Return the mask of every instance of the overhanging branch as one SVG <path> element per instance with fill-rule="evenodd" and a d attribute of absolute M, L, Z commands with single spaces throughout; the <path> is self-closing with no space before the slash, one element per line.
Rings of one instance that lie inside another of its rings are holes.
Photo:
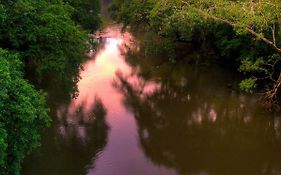
<path fill-rule="evenodd" d="M 258 38 L 273 49 L 278 53 L 281 54 L 281 48 L 278 48 L 275 43 L 256 32 L 252 29 L 248 28 L 246 28 L 247 33 L 248 32 L 254 36 Z M 214 16 L 202 11 L 203 10 L 196 10 L 203 15 L 208 17 L 214 20 L 222 22 L 233 27 L 237 26 L 236 25 L 234 22 L 218 17 Z"/>

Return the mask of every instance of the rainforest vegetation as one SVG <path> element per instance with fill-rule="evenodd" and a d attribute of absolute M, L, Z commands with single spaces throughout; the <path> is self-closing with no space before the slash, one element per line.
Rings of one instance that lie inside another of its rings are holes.
<path fill-rule="evenodd" d="M 76 84 L 79 79 L 78 74 L 87 49 L 88 32 L 92 32 L 97 29 L 101 21 L 99 15 L 100 5 L 98 0 L 0 0 L 0 108 L 0 175 L 15 175 L 20 174 L 21 164 L 25 156 L 34 149 L 39 146 L 40 135 L 40 131 L 48 126 L 51 120 L 48 115 L 48 109 L 45 98 L 45 93 L 39 88 L 41 84 L 54 83 L 59 82 L 66 91 L 71 95 L 75 95 L 77 91 Z"/>
<path fill-rule="evenodd" d="M 189 48 L 177 47 L 183 43 L 194 45 L 201 52 L 208 54 L 215 53 L 215 63 L 229 67 L 241 74 L 244 78 L 240 84 L 240 88 L 246 92 L 259 94 L 263 105 L 270 110 L 280 110 L 281 94 L 281 11 L 281 0 L 239 0 L 235 1 L 223 0 L 114 0 L 110 8 L 111 16 L 117 21 L 124 24 L 124 27 L 137 28 L 142 30 L 153 31 L 158 37 L 154 40 L 153 51 L 164 50 L 169 53 L 171 61 L 176 61 L 182 57 L 177 56 L 177 49 L 181 49 L 182 52 Z M 148 48 L 152 46 L 151 44 L 145 44 Z"/>

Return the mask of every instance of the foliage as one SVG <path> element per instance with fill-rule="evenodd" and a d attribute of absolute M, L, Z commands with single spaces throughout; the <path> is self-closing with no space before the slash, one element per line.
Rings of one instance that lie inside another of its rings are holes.
<path fill-rule="evenodd" d="M 154 31 L 160 35 L 170 39 L 175 43 L 180 42 L 189 42 L 200 45 L 202 51 L 204 51 L 210 46 L 220 54 L 221 62 L 232 66 L 242 72 L 248 77 L 241 84 L 241 88 L 249 92 L 258 86 L 262 89 L 275 89 L 279 82 L 280 69 L 278 65 L 281 52 L 281 0 L 262 0 L 258 1 L 248 0 L 231 1 L 225 0 L 174 0 L 146 1 L 136 0 L 131 4 L 125 0 L 114 0 L 112 6 L 111 10 L 115 19 L 128 25 L 146 25 L 150 30 Z M 134 18 L 138 15 L 144 16 L 144 18 Z M 279 94 L 279 86 L 276 91 L 271 91 Z M 138 10 L 131 10 L 134 8 L 141 8 Z M 143 6 L 147 7 L 142 10 Z"/>
<path fill-rule="evenodd" d="M 86 49 L 86 35 L 71 19 L 72 14 L 69 5 L 64 4 L 61 0 L 52 1 L 40 0 L 36 1 L 30 0 L 17 0 L 15 1 L 0 1 L 1 6 L 4 8 L 4 13 L 0 16 L 4 16 L 3 21 L 0 25 L 0 46 L 5 49 L 14 50 L 19 52 L 23 55 L 23 59 L 27 69 L 35 74 L 34 76 L 38 82 L 42 82 L 46 78 L 51 77 L 58 82 L 63 82 L 66 86 L 70 87 L 69 84 L 75 85 L 79 78 L 78 74 Z M 76 88 L 73 88 L 68 91 L 74 92 Z"/>
<path fill-rule="evenodd" d="M 131 24 L 139 24 L 146 23 L 149 19 L 150 11 L 152 10 L 153 4 L 157 1 L 153 0 L 146 0 L 142 1 L 138 0 L 113 0 L 109 8 L 112 17 L 118 22 L 122 22 L 125 26 Z"/>
<path fill-rule="evenodd" d="M 257 78 L 253 77 L 247 79 L 244 79 L 242 82 L 241 80 L 240 87 L 241 89 L 247 92 L 248 92 L 252 93 L 254 88 L 256 88 L 256 84 Z"/>
<path fill-rule="evenodd" d="M 82 26 L 83 29 L 86 29 L 92 31 L 92 32 L 98 29 L 99 25 L 100 25 L 101 21 L 99 14 L 101 6 L 99 0 L 63 0 L 66 2 L 70 4 L 74 9 L 72 16 L 73 20 L 77 23 Z"/>
<path fill-rule="evenodd" d="M 90 1 L 68 1 L 68 4 L 62 0 L 0 0 L 0 47 L 6 50 L 0 50 L 0 175 L 19 174 L 23 158 L 39 145 L 40 131 L 49 125 L 50 121 L 48 117 L 45 99 L 42 92 L 37 92 L 33 86 L 23 78 L 27 77 L 39 84 L 60 84 L 60 87 L 69 94 L 75 95 L 77 91 L 76 84 L 79 79 L 79 73 L 82 62 L 85 58 L 85 52 L 87 49 L 87 34 L 81 27 L 87 29 L 96 30 L 100 22 L 98 14 L 100 6 L 98 0 Z M 90 9 L 92 15 L 87 15 Z"/>
<path fill-rule="evenodd" d="M 47 108 L 46 108 L 44 96 L 36 91 L 27 81 L 23 79 L 22 65 L 18 54 L 13 54 L 3 50 L 0 50 L 0 121 L 0 167 L 1 169 L 0 174 L 19 174 L 20 169 L 20 165 L 26 155 L 39 145 L 40 131 L 42 129 L 49 125 L 50 120 L 47 114 Z"/>

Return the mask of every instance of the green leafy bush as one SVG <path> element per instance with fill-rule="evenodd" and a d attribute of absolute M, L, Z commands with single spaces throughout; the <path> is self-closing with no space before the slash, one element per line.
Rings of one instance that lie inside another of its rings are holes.
<path fill-rule="evenodd" d="M 39 135 L 40 130 L 48 126 L 50 122 L 48 115 L 44 96 L 36 91 L 33 86 L 23 79 L 22 64 L 19 55 L 2 50 L 0 50 L 0 149 L 0 161 L 1 175 L 12 174 L 19 174 L 21 163 L 26 155 L 39 145 L 40 133 Z"/>

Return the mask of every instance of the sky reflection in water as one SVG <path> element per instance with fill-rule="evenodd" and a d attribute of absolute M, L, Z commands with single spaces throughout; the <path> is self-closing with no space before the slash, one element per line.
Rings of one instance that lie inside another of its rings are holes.
<path fill-rule="evenodd" d="M 101 98 L 108 111 L 107 120 L 111 127 L 108 142 L 106 147 L 95 162 L 95 168 L 88 170 L 88 174 L 97 174 L 101 175 L 106 174 L 152 174 L 158 173 L 165 174 L 171 174 L 172 170 L 167 169 L 163 167 L 154 166 L 143 154 L 138 142 L 137 134 L 137 127 L 132 115 L 123 105 L 123 95 L 117 92 L 113 85 L 116 78 L 116 75 L 121 74 L 125 76 L 130 76 L 133 71 L 129 65 L 125 62 L 123 53 L 125 53 L 132 41 L 132 36 L 128 33 L 121 34 L 119 26 L 115 26 L 108 29 L 103 36 L 103 41 L 105 41 L 105 45 L 99 51 L 94 59 L 85 64 L 85 71 L 81 73 L 82 79 L 78 85 L 80 92 L 78 99 L 74 102 L 79 106 L 86 98 L 88 103 L 91 103 L 90 100 L 96 93 Z M 130 80 L 133 81 L 137 81 L 136 76 Z M 152 88 L 157 85 L 152 84 Z"/>

